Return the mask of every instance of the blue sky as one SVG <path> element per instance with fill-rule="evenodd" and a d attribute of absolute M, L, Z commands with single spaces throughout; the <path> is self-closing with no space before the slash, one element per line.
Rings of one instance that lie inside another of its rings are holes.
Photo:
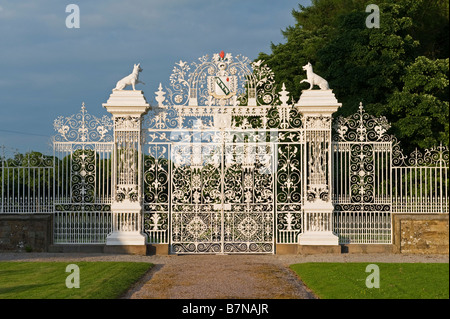
<path fill-rule="evenodd" d="M 154 95 L 160 82 L 166 87 L 175 62 L 181 59 L 189 63 L 206 54 L 212 55 L 223 50 L 234 55 L 241 54 L 254 60 L 260 52 L 270 53 L 270 44 L 284 42 L 281 31 L 295 23 L 290 11 L 298 8 L 298 4 L 310 5 L 310 0 L 149 0 L 131 0 L 127 1 L 105 0 L 90 1 L 32 0 L 0 1 L 0 145 L 15 148 L 22 152 L 31 149 L 51 153 L 50 137 L 55 134 L 52 121 L 59 116 L 68 116 L 79 112 L 83 100 L 89 113 L 99 117 L 108 113 L 102 108 L 117 80 L 131 72 L 133 64 L 140 62 L 143 69 L 140 78 L 146 85 L 139 85 L 150 104 L 155 104 Z M 69 3 L 77 4 L 80 9 L 80 29 L 67 29 L 65 22 L 68 15 L 65 10 Z"/>

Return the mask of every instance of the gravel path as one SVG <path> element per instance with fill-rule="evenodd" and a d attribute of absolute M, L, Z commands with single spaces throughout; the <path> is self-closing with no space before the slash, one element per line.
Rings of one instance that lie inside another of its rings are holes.
<path fill-rule="evenodd" d="M 141 299 L 181 299 L 186 298 L 195 299 L 310 299 L 314 297 L 292 271 L 269 256 L 257 256 L 204 255 L 200 256 L 180 256 L 172 258 L 171 262 L 164 264 L 159 264 L 138 285 L 129 291 L 124 298 Z"/>
<path fill-rule="evenodd" d="M 0 253 L 0 261 L 122 261 L 149 262 L 156 265 L 122 297 L 128 299 L 236 299 L 240 298 L 251 299 L 314 299 L 315 297 L 288 267 L 291 264 L 309 262 L 365 262 L 369 263 L 398 262 L 449 262 L 449 255 L 418 255 L 382 254 L 298 255 L 193 255 L 147 256 L 125 255 L 94 254 L 30 253 Z"/>

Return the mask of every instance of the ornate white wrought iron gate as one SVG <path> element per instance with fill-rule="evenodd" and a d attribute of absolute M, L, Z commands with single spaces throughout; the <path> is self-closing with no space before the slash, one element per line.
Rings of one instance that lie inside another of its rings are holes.
<path fill-rule="evenodd" d="M 59 116 L 54 123 L 54 128 L 58 133 L 53 139 L 54 161 L 53 186 L 53 211 L 54 215 L 53 236 L 54 243 L 79 244 L 104 243 L 111 230 L 111 186 L 113 139 L 112 133 L 113 129 L 113 121 L 106 115 L 101 118 L 97 118 L 88 113 L 83 103 L 80 113 L 65 117 Z"/>
<path fill-rule="evenodd" d="M 97 118 L 88 114 L 83 104 L 80 114 L 55 119 L 54 126 L 57 133 L 53 141 L 54 156 L 45 156 L 36 152 L 9 155 L 3 151 L 0 155 L 1 193 L 0 213 L 54 213 L 54 243 L 65 244 L 105 243 L 114 231 L 137 234 L 141 245 L 145 242 L 141 232 L 145 232 L 147 244 L 168 244 L 172 253 L 274 253 L 278 244 L 307 244 L 317 230 L 337 235 L 340 243 L 392 244 L 392 215 L 398 213 L 449 213 L 449 148 L 441 145 L 421 153 L 417 149 L 409 157 L 403 155 L 398 139 L 387 133 L 390 126 L 384 117 L 376 118 L 366 113 L 361 105 L 359 111 L 351 116 L 334 120 L 332 135 L 330 105 L 323 103 L 322 97 L 333 93 L 310 90 L 304 91 L 299 101 L 294 103 L 283 85 L 280 92 L 275 92 L 274 74 L 262 61 L 252 62 L 247 58 L 222 53 L 206 56 L 193 63 L 177 62 L 170 80 L 171 87 L 164 91 L 161 84 L 156 94 L 157 107 L 153 107 L 141 121 L 143 115 L 149 108 L 142 91 L 119 90 L 112 94 L 117 99 L 106 104 L 114 116 Z M 122 110 L 123 97 L 128 99 L 130 109 Z M 145 102 L 137 111 L 135 101 Z"/>
<path fill-rule="evenodd" d="M 212 253 L 258 252 L 270 253 L 274 251 L 274 202 L 273 179 L 273 145 L 269 143 L 195 143 L 189 144 L 177 143 L 172 150 L 172 160 L 171 233 L 172 251 L 178 253 Z"/>
<path fill-rule="evenodd" d="M 392 199 L 391 195 L 393 179 L 392 174 L 392 168 L 403 156 L 396 138 L 386 133 L 390 126 L 385 118 L 376 118 L 366 113 L 360 103 L 359 111 L 348 118 L 338 118 L 335 124 L 336 133 L 334 137 L 333 150 L 333 169 L 334 175 L 333 184 L 335 230 L 340 234 L 340 243 L 392 243 Z"/>
<path fill-rule="evenodd" d="M 143 187 L 144 209 L 144 228 L 150 243 L 167 243 L 173 253 L 274 253 L 276 243 L 288 243 L 297 242 L 297 236 L 301 228 L 301 166 L 302 134 L 299 129 L 301 124 L 297 110 L 288 105 L 288 92 L 284 90 L 279 94 L 275 93 L 273 72 L 263 63 L 253 63 L 245 57 L 222 53 L 213 55 L 211 59 L 207 56 L 200 58 L 200 63 L 178 62 L 170 79 L 172 88 L 168 88 L 168 98 L 161 85 L 156 93 L 158 108 L 150 111 L 144 124 L 147 129 L 144 153 L 144 183 Z"/>

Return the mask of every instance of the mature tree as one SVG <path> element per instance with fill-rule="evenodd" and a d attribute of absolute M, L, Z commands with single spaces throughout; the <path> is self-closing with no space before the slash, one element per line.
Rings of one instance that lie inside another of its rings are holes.
<path fill-rule="evenodd" d="M 381 110 L 381 113 L 385 113 L 390 114 L 393 125 L 394 134 L 402 140 L 408 140 L 410 145 L 422 148 L 429 148 L 440 143 L 448 145 L 449 137 L 449 59 L 443 59 L 431 60 L 423 56 L 419 56 L 414 62 L 406 68 L 406 74 L 402 77 L 403 85 L 402 90 L 395 92 L 389 97 L 388 102 Z"/>
<path fill-rule="evenodd" d="M 409 146 L 430 147 L 432 142 L 442 142 L 448 145 L 448 126 L 432 119 L 448 120 L 448 64 L 444 61 L 449 56 L 448 33 L 448 0 L 404 0 L 394 1 L 382 0 L 377 3 L 380 9 L 380 28 L 367 28 L 365 7 L 372 2 L 357 0 L 313 0 L 310 7 L 299 6 L 299 10 L 292 11 L 296 24 L 287 28 L 282 32 L 287 42 L 271 46 L 272 54 L 260 53 L 258 59 L 264 59 L 274 72 L 278 85 L 285 83 L 294 100 L 300 96 L 302 90 L 308 88 L 307 84 L 298 83 L 307 76 L 301 67 L 309 61 L 313 64 L 315 72 L 327 79 L 338 99 L 344 105 L 335 115 L 349 115 L 355 112 L 360 102 L 364 104 L 367 111 L 373 114 L 386 116 L 393 126 L 393 131 Z M 411 115 L 427 117 L 435 124 L 432 128 L 426 125 L 418 126 Z M 426 87 L 417 83 L 424 79 L 436 84 Z"/>
<path fill-rule="evenodd" d="M 367 13 L 358 11 L 354 11 L 350 13 L 339 17 L 338 31 L 337 35 L 318 51 L 318 64 L 323 70 L 323 75 L 329 82 L 337 97 L 344 105 L 339 114 L 349 115 L 357 110 L 358 104 L 362 101 L 367 111 L 372 113 L 386 103 L 389 96 L 402 85 L 400 77 L 404 75 L 406 66 L 413 61 L 418 44 L 409 34 L 407 30 L 412 26 L 412 19 L 405 15 L 407 9 L 395 4 L 382 4 L 380 7 L 382 20 L 379 28 L 367 28 L 365 24 Z"/>
<path fill-rule="evenodd" d="M 305 84 L 300 84 L 300 81 L 305 78 L 305 73 L 302 69 L 302 66 L 309 62 L 313 64 L 317 73 L 321 73 L 322 69 L 317 63 L 317 56 L 319 49 L 326 45 L 335 36 L 337 31 L 336 26 L 338 22 L 336 18 L 341 15 L 350 12 L 356 7 L 364 10 L 363 0 L 313 0 L 311 7 L 305 7 L 299 4 L 299 10 L 293 10 L 292 14 L 296 21 L 295 26 L 288 26 L 282 33 L 287 42 L 276 44 L 271 44 L 272 54 L 260 53 L 258 59 L 264 60 L 271 68 L 275 74 L 275 79 L 281 89 L 282 83 L 285 83 L 287 89 L 293 98 L 297 98 L 301 95 L 301 90 L 309 87 Z"/>

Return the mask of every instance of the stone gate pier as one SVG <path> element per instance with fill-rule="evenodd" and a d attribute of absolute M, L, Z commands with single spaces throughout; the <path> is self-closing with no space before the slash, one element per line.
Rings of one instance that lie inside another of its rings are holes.
<path fill-rule="evenodd" d="M 315 245 L 335 246 L 337 252 L 340 252 L 339 240 L 337 235 L 334 233 L 333 216 L 333 205 L 331 201 L 332 187 L 332 182 L 331 178 L 332 168 L 331 164 L 332 158 L 331 139 L 332 135 L 331 131 L 332 115 L 342 104 L 338 102 L 331 90 L 304 90 L 299 100 L 295 106 L 303 116 L 304 155 L 303 174 L 305 183 L 304 188 L 304 204 L 302 209 L 304 224 L 304 231 L 299 236 L 299 245 L 304 246 Z"/>
<path fill-rule="evenodd" d="M 113 116 L 114 128 L 114 140 L 112 182 L 112 190 L 113 194 L 111 207 L 112 221 L 112 232 L 106 237 L 106 251 L 112 251 L 114 246 L 117 250 L 130 249 L 134 252 L 138 251 L 146 252 L 146 238 L 142 231 L 142 211 L 141 188 L 142 156 L 141 143 L 142 117 L 146 114 L 150 107 L 145 98 L 142 91 L 128 90 L 114 90 L 107 102 L 103 106 Z"/>

